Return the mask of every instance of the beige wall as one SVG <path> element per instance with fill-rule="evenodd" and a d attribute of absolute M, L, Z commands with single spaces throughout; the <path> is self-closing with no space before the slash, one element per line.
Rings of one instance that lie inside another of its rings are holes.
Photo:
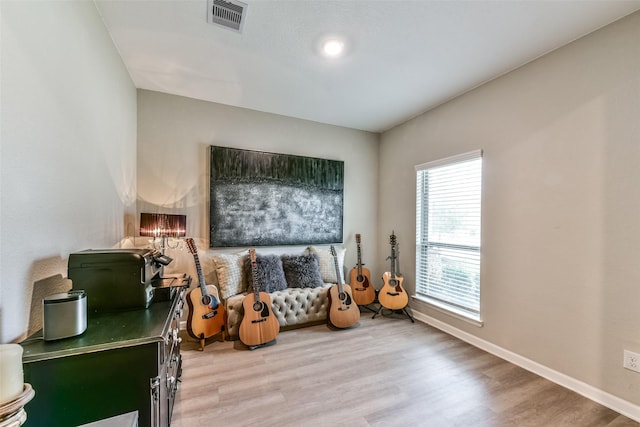
<path fill-rule="evenodd" d="M 414 310 L 632 403 L 640 405 L 640 375 L 622 368 L 623 348 L 640 352 L 640 191 L 640 12 L 621 20 L 381 135 L 379 179 L 379 246 L 384 247 L 390 230 L 395 228 L 404 253 L 402 271 L 411 290 L 415 276 L 415 165 L 476 149 L 483 149 L 482 312 L 484 327 L 480 328 L 450 317 L 414 300 Z"/>
<path fill-rule="evenodd" d="M 377 224 L 376 210 L 377 200 L 378 134 L 333 126 L 155 92 L 138 90 L 138 212 L 159 212 L 187 214 L 187 235 L 204 241 L 208 247 L 209 232 L 209 147 L 213 145 L 331 159 L 344 161 L 345 178 L 344 201 L 344 244 L 349 250 L 344 265 L 350 268 L 355 264 L 355 233 L 362 234 L 364 253 L 372 263 L 376 256 Z"/>
<path fill-rule="evenodd" d="M 26 332 L 34 283 L 58 274 L 66 276 L 68 253 L 92 247 L 110 247 L 118 242 L 124 233 L 124 216 L 134 212 L 136 188 L 136 94 L 135 89 L 93 3 L 89 2 L 50 2 L 0 1 L 1 37 L 0 101 L 1 105 L 0 236 L 0 343 L 14 341 Z"/>

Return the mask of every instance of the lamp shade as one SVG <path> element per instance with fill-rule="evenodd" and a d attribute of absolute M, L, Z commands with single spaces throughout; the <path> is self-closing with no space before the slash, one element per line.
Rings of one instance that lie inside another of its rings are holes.
<path fill-rule="evenodd" d="M 161 214 L 145 213 L 141 213 L 140 220 L 140 236 L 161 237 L 182 237 L 186 236 L 186 215 Z"/>

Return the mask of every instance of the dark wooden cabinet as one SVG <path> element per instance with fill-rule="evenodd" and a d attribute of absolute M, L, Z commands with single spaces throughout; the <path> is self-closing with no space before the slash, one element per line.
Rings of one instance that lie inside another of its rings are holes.
<path fill-rule="evenodd" d="M 149 308 L 113 313 L 90 314 L 86 332 L 80 336 L 54 341 L 43 341 L 41 337 L 33 336 L 23 342 L 23 363 L 25 382 L 30 383 L 35 391 L 35 397 L 26 405 L 27 419 L 26 426 L 75 426 L 138 410 L 140 426 L 169 426 L 181 370 L 179 323 L 182 314 L 186 287 L 180 288 L 167 300 L 153 303 Z"/>

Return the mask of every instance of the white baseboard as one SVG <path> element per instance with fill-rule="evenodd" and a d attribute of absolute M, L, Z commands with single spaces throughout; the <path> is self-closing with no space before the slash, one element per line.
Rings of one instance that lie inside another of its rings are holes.
<path fill-rule="evenodd" d="M 640 423 L 640 406 L 632 403 L 564 374 L 526 358 L 454 327 L 439 320 L 419 312 L 413 311 L 413 316 L 417 320 L 430 325 L 485 351 L 510 362 L 562 386 L 634 420 Z"/>

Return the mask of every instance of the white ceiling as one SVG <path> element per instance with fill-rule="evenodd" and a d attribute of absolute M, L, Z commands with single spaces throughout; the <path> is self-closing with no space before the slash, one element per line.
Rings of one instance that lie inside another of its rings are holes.
<path fill-rule="evenodd" d="M 207 23 L 207 0 L 94 0 L 136 86 L 140 88 L 368 131 L 381 132 L 620 18 L 640 8 L 640 1 L 588 0 L 422 0 L 404 1 L 244 0 L 248 9 L 242 33 Z M 317 53 L 320 39 L 333 34 L 343 36 L 348 50 L 343 58 L 331 60 Z"/>

